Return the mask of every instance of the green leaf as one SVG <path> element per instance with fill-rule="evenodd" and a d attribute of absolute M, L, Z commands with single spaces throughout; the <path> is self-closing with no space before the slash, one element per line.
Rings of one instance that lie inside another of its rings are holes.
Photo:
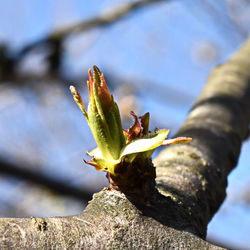
<path fill-rule="evenodd" d="M 114 175 L 115 175 L 115 174 L 114 170 L 116 165 L 121 162 L 119 160 L 113 161 L 103 159 L 99 158 L 93 158 L 93 160 L 92 161 L 96 163 L 99 167 L 98 171 L 103 171 L 108 172 Z"/>
<path fill-rule="evenodd" d="M 102 153 L 98 147 L 89 152 L 87 152 L 88 155 L 96 158 L 103 158 L 103 157 Z"/>
<path fill-rule="evenodd" d="M 107 123 L 103 122 L 103 121 L 99 113 L 93 112 L 89 112 L 88 110 L 88 118 L 89 118 L 88 122 L 96 143 L 98 147 L 102 153 L 105 158 L 110 158 L 110 159 L 114 158 L 112 154 L 112 140 L 109 131 Z"/>
<path fill-rule="evenodd" d="M 137 139 L 131 142 L 124 147 L 120 156 L 120 158 L 126 155 L 136 153 L 142 152 L 149 151 L 158 147 L 162 145 L 163 142 L 167 136 L 169 132 L 169 130 L 163 129 L 162 130 L 158 130 L 158 131 L 151 135 L 147 138 Z"/>

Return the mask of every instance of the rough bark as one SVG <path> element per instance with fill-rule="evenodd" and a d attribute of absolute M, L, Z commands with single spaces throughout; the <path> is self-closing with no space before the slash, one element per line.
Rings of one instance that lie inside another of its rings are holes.
<path fill-rule="evenodd" d="M 209 221 L 220 206 L 225 197 L 228 173 L 236 166 L 242 142 L 247 137 L 250 117 L 250 41 L 248 41 L 234 56 L 223 65 L 219 66 L 212 72 L 204 89 L 178 133 L 178 136 L 189 136 L 193 138 L 192 142 L 186 145 L 177 145 L 171 146 L 164 150 L 154 162 L 157 170 L 157 186 L 160 193 L 154 191 L 149 204 L 143 205 L 134 199 L 114 190 L 104 190 L 94 195 L 93 199 L 82 214 L 68 217 L 44 218 L 5 218 L 0 220 L 1 249 L 71 249 L 75 248 L 90 249 L 220 249 L 203 240 L 206 235 L 206 228 Z"/>

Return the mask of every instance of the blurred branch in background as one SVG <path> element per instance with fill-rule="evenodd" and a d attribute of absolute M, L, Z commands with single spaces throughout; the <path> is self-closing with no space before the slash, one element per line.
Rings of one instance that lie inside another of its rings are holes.
<path fill-rule="evenodd" d="M 210 20 L 216 24 L 215 27 L 216 27 L 218 31 L 227 42 L 232 43 L 233 43 L 238 40 L 242 41 L 248 37 L 248 31 L 246 30 L 233 19 L 231 17 L 229 13 L 225 13 L 225 8 L 228 6 L 224 6 L 218 1 L 210 0 L 207 0 L 203 1 L 195 1 L 195 4 L 188 4 L 184 2 L 184 4 L 188 9 L 189 12 L 196 18 L 201 22 L 201 18 L 202 19 L 209 17 Z"/>
<path fill-rule="evenodd" d="M 114 23 L 127 16 L 133 12 L 144 7 L 157 3 L 171 1 L 169 0 L 146 0 L 144 1 L 137 1 L 124 4 L 120 7 L 108 12 L 104 13 L 104 14 L 79 23 L 69 27 L 63 28 L 61 30 L 55 31 L 45 37 L 26 46 L 16 55 L 12 55 L 5 44 L 0 45 L 0 81 L 18 81 L 18 82 L 29 79 L 30 76 L 33 80 L 35 75 L 27 76 L 23 76 L 17 75 L 17 69 L 18 65 L 23 59 L 26 56 L 30 53 L 39 48 L 45 49 L 48 52 L 45 59 L 48 65 L 48 74 L 50 78 L 56 77 L 58 79 L 63 79 L 60 70 L 64 49 L 63 44 L 65 40 L 69 35 L 87 31 L 94 28 L 98 28 L 105 27 Z"/>
<path fill-rule="evenodd" d="M 37 171 L 33 171 L 30 169 L 37 169 L 37 168 L 33 166 L 29 166 L 26 164 L 19 164 L 19 166 L 16 165 L 12 163 L 10 163 L 2 159 L 0 159 L 0 173 L 3 174 L 9 175 L 16 178 L 31 182 L 34 184 L 42 186 L 47 188 L 56 193 L 61 195 L 70 196 L 76 199 L 87 202 L 88 201 L 92 198 L 92 194 L 88 192 L 68 184 L 64 182 L 61 182 L 48 176 L 44 175 L 44 174 Z"/>

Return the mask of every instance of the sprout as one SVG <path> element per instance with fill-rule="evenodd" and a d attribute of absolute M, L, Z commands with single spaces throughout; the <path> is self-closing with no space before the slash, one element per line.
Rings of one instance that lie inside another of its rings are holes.
<path fill-rule="evenodd" d="M 115 177 L 122 174 L 121 168 L 125 168 L 134 162 L 139 160 L 142 162 L 149 159 L 156 148 L 162 145 L 167 145 L 179 143 L 185 143 L 191 141 L 192 139 L 188 137 L 180 137 L 172 139 L 165 139 L 170 131 L 166 129 L 157 130 L 151 134 L 149 131 L 149 125 L 150 117 L 149 112 L 138 118 L 135 113 L 131 111 L 131 114 L 134 119 L 134 123 L 129 129 L 125 130 L 122 129 L 120 114 L 118 107 L 111 94 L 106 83 L 103 73 L 94 65 L 93 72 L 89 69 L 88 73 L 89 79 L 87 83 L 89 94 L 89 99 L 88 110 L 85 109 L 84 104 L 80 95 L 73 85 L 69 87 L 75 101 L 85 116 L 92 133 L 97 144 L 97 148 L 88 153 L 92 157 L 91 161 L 84 161 L 88 164 L 92 165 L 98 170 L 104 171 Z"/>

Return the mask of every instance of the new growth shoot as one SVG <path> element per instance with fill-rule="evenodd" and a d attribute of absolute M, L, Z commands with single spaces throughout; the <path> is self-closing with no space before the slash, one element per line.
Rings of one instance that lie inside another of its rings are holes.
<path fill-rule="evenodd" d="M 85 108 L 84 103 L 80 95 L 74 86 L 69 87 L 75 101 L 84 115 L 90 128 L 98 148 L 96 148 L 87 154 L 92 157 L 91 161 L 85 161 L 85 163 L 93 166 L 98 170 L 104 171 L 108 173 L 108 177 L 111 183 L 119 186 L 119 184 L 126 185 L 125 179 L 129 176 L 131 179 L 131 175 L 138 173 L 137 168 L 143 169 L 142 165 L 146 165 L 151 161 L 151 157 L 155 149 L 160 146 L 181 143 L 185 143 L 191 141 L 192 139 L 188 137 L 179 137 L 172 139 L 166 139 L 169 132 L 169 130 L 165 129 L 156 130 L 153 132 L 149 132 L 149 125 L 150 117 L 149 113 L 144 114 L 143 116 L 139 117 L 131 110 L 131 114 L 134 119 L 134 124 L 127 130 L 122 129 L 121 119 L 118 107 L 114 99 L 109 90 L 103 74 L 96 66 L 93 66 L 93 72 L 89 69 L 88 74 L 89 79 L 87 83 L 89 95 L 89 101 L 87 109 Z M 152 178 L 155 178 L 155 173 L 151 172 Z M 139 174 L 142 172 L 140 169 Z"/>

